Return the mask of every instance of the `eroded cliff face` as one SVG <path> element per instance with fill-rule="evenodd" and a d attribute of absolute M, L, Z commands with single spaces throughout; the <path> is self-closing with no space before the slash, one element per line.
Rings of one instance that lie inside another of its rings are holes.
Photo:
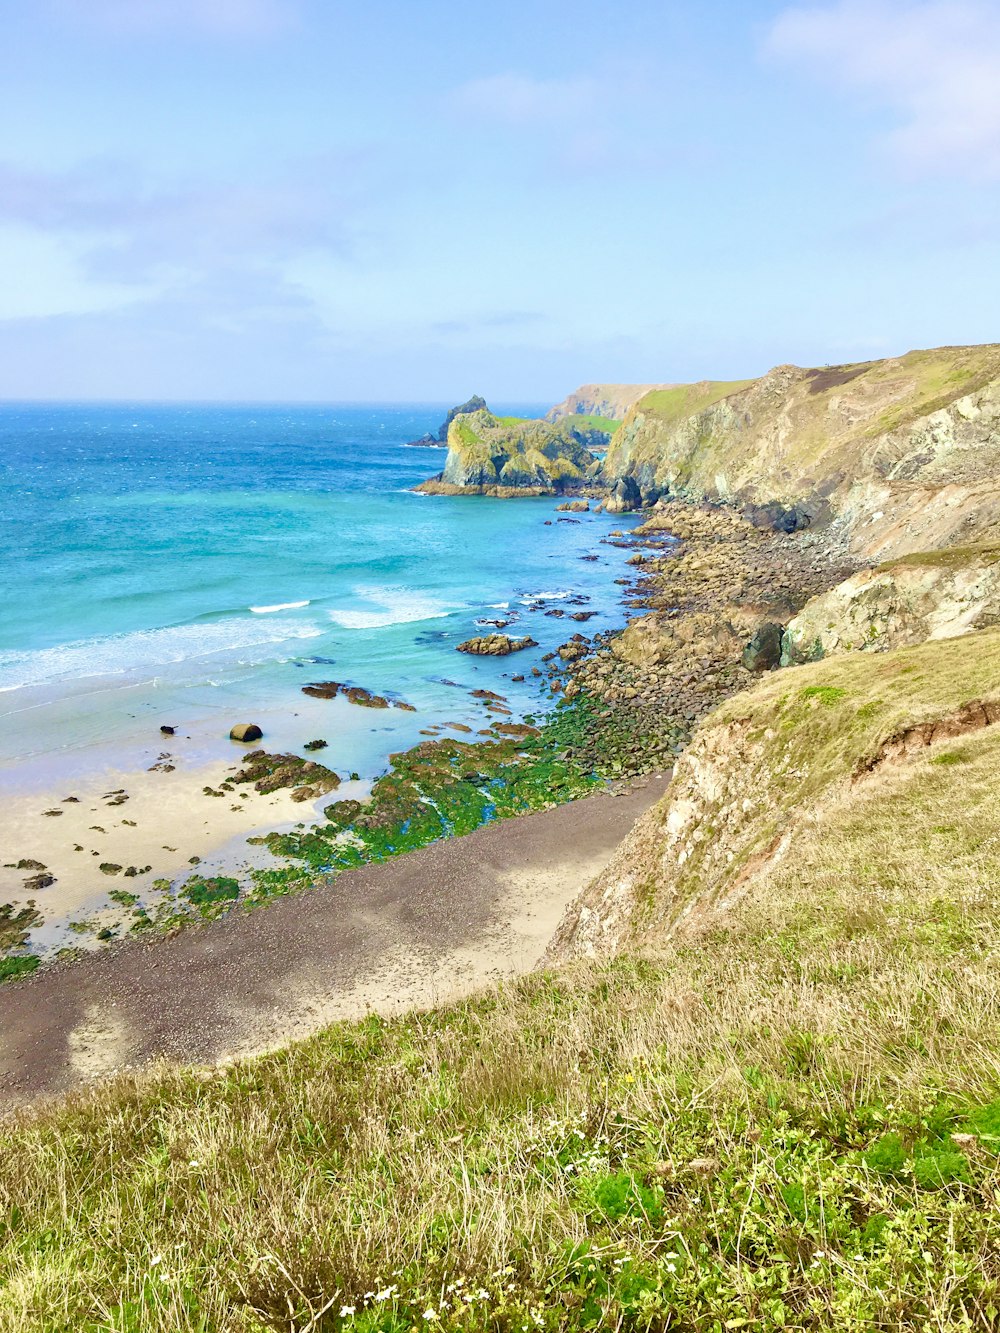
<path fill-rule="evenodd" d="M 934 639 L 954 637 L 1000 623 L 1000 546 L 978 545 L 903 557 L 883 567 L 862 571 L 809 602 L 786 626 L 782 644 L 782 666 L 800 663 L 847 651 L 881 652 Z"/>
<path fill-rule="evenodd" d="M 782 365 L 756 381 L 704 383 L 651 392 L 632 407 L 610 446 L 601 477 L 609 487 L 631 477 L 644 497 L 665 493 L 742 505 L 782 504 L 802 509 L 813 523 L 832 519 L 848 531 L 854 551 L 872 559 L 1000 537 L 1000 346 L 990 345 L 916 352 L 888 360 L 811 370 Z"/>
<path fill-rule="evenodd" d="M 933 764 L 941 742 L 1000 723 L 1000 631 L 994 629 L 878 655 L 850 654 L 770 676 L 753 689 L 733 697 L 707 717 L 678 761 L 666 796 L 638 822 L 603 873 L 583 893 L 564 918 L 546 956 L 545 963 L 609 953 L 638 944 L 654 946 L 691 919 L 702 920 L 730 906 L 781 867 L 786 873 L 802 840 L 819 833 L 842 838 L 856 804 L 876 783 L 898 781 L 901 767 L 921 758 Z M 945 757 L 961 778 L 961 754 Z"/>

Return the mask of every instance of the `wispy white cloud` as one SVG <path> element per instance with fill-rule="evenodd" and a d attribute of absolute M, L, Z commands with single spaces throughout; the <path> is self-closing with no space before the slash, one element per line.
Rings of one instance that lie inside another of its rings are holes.
<path fill-rule="evenodd" d="M 344 162 L 309 161 L 292 168 L 228 182 L 194 180 L 155 185 L 125 164 L 99 162 L 65 173 L 31 172 L 0 163 L 0 221 L 70 238 L 91 269 L 103 278 L 143 283 L 167 271 L 204 273 L 237 261 L 274 265 L 308 250 L 343 255 L 351 248 L 358 202 L 350 184 L 353 175 Z"/>
<path fill-rule="evenodd" d="M 268 36 L 295 24 L 298 14 L 297 0 L 56 0 L 57 8 L 75 20 L 125 34 L 156 34 L 166 31 L 190 32 L 220 36 L 253 38 Z"/>
<path fill-rule="evenodd" d="M 653 67 L 641 60 L 633 60 L 627 70 L 616 64 L 605 67 L 600 75 L 585 73 L 572 77 L 539 77 L 511 71 L 479 77 L 460 84 L 445 95 L 444 108 L 449 117 L 477 130 L 499 129 L 517 137 L 541 159 L 542 169 L 581 179 L 585 177 L 623 178 L 632 170 L 659 170 L 674 160 L 679 152 L 673 127 L 677 117 L 676 102 Z"/>
<path fill-rule="evenodd" d="M 780 15 L 770 31 L 766 47 L 775 56 L 860 93 L 866 104 L 888 108 L 899 123 L 882 137 L 882 145 L 896 162 L 912 173 L 948 172 L 980 179 L 1000 179 L 1000 6 L 980 0 L 840 0 L 831 4 L 789 8 Z"/>

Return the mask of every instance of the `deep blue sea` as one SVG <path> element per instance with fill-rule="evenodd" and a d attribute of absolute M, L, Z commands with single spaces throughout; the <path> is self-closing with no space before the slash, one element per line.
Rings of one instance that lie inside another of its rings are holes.
<path fill-rule="evenodd" d="M 6 776 L 44 774 L 56 758 L 67 772 L 144 756 L 161 723 L 178 726 L 200 758 L 225 756 L 230 724 L 258 721 L 270 748 L 293 748 L 318 735 L 331 742 L 323 760 L 370 776 L 384 768 L 388 751 L 413 743 L 429 721 L 479 719 L 467 690 L 482 685 L 501 690 L 521 713 L 537 709 L 544 695 L 529 668 L 577 628 L 589 633 L 623 623 L 617 586 L 627 552 L 599 542 L 622 519 L 583 514 L 579 523 L 558 522 L 554 501 L 423 497 L 408 489 L 443 466 L 444 451 L 403 447 L 440 423 L 446 406 L 17 405 L 0 405 L 0 761 Z M 483 619 L 518 613 L 510 633 L 531 633 L 542 646 L 504 660 L 472 659 L 453 650 Z M 406 699 L 420 711 L 380 713 L 303 696 L 300 686 L 314 679 L 344 680 Z M 526 610 L 532 600 L 555 606 L 579 593 L 598 614 L 584 626 Z M 538 406 L 510 404 L 502 410 L 530 414 Z M 529 681 L 512 685 L 509 676 L 526 672 Z"/>

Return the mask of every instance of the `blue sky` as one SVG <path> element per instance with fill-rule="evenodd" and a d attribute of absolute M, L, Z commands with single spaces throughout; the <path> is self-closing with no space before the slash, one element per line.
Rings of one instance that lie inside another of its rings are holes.
<path fill-rule="evenodd" d="M 915 346 L 1000 339 L 1000 4 L 975 0 L 821 0 L 813 4 L 608 0 L 422 0 L 0 0 L 0 397 L 456 400 L 476 391 L 498 400 L 555 400 L 584 380 L 666 381 L 753 376 L 780 362 L 815 364 L 893 354 Z"/>

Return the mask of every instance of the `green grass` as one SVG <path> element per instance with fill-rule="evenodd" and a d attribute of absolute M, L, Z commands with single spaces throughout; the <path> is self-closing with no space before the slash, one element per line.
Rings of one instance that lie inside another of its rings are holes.
<path fill-rule="evenodd" d="M 983 542 L 962 546 L 947 547 L 940 550 L 913 553 L 884 562 L 877 566 L 878 573 L 910 568 L 936 568 L 948 570 L 959 569 L 974 563 L 993 563 L 1000 560 L 1000 544 L 993 542 Z"/>
<path fill-rule="evenodd" d="M 620 420 L 610 418 L 594 414 L 571 414 L 561 419 L 560 425 L 567 426 L 572 429 L 600 431 L 612 436 L 621 424 Z"/>
<path fill-rule="evenodd" d="M 877 757 L 885 743 L 912 726 L 946 717 L 974 700 L 1000 699 L 1000 632 L 991 630 L 878 655 L 846 654 L 774 673 L 752 690 L 733 696 L 711 715 L 678 765 L 675 795 L 694 804 L 668 859 L 645 850 L 649 877 L 648 912 L 633 923 L 633 933 L 668 929 L 693 900 L 727 896 L 756 865 L 765 863 L 806 811 L 837 803 Z M 736 776 L 702 787 L 703 755 L 729 754 Z"/>
<path fill-rule="evenodd" d="M 708 381 L 666 389 L 649 391 L 636 406 L 643 414 L 656 416 L 659 420 L 669 425 L 699 414 L 723 399 L 747 388 L 756 381 L 749 379 L 740 381 L 724 382 Z"/>

